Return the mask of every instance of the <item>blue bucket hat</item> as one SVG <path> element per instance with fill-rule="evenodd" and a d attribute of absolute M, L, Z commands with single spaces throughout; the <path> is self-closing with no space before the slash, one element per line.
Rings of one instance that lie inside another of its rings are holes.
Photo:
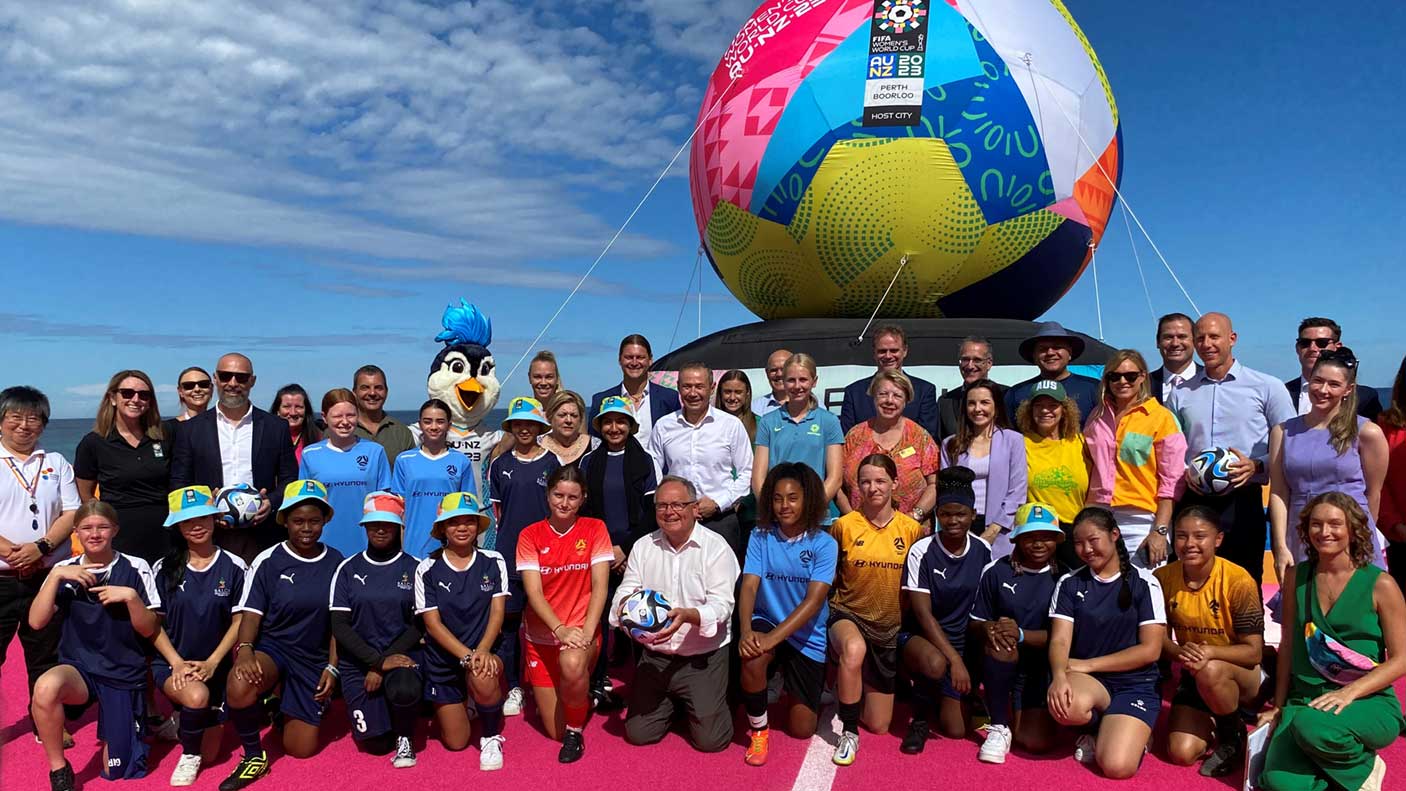
<path fill-rule="evenodd" d="M 602 400 L 598 413 L 593 419 L 593 426 L 599 434 L 602 418 L 609 414 L 621 414 L 630 420 L 632 427 L 631 433 L 637 432 L 639 427 L 638 421 L 631 409 L 629 401 L 621 396 L 608 396 Z"/>
<path fill-rule="evenodd" d="M 1065 329 L 1059 322 L 1044 322 L 1038 325 L 1035 335 L 1023 341 L 1019 347 L 1019 355 L 1030 364 L 1036 364 L 1034 357 L 1034 347 L 1037 342 L 1044 339 L 1055 339 L 1062 340 L 1070 344 L 1071 350 L 1071 362 L 1078 359 L 1084 352 L 1086 344 L 1082 337 Z"/>
<path fill-rule="evenodd" d="M 1058 517 L 1053 508 L 1045 504 L 1032 502 L 1024 504 L 1017 509 L 1010 537 L 1012 541 L 1024 534 L 1039 532 L 1053 532 L 1058 536 L 1057 541 L 1062 541 L 1064 537 L 1063 531 L 1060 526 Z"/>
<path fill-rule="evenodd" d="M 526 397 L 519 397 L 511 400 L 508 409 L 508 414 L 501 424 L 501 428 L 505 431 L 509 430 L 507 425 L 513 421 L 525 421 L 537 423 L 544 428 L 540 429 L 544 431 L 550 428 L 550 423 L 545 414 L 542 404 L 534 398 Z"/>
<path fill-rule="evenodd" d="M 184 521 L 204 516 L 215 516 L 223 513 L 219 507 L 215 506 L 211 489 L 206 486 L 189 486 L 170 492 L 168 496 L 168 506 L 169 514 L 164 523 L 164 527 L 172 527 Z"/>
<path fill-rule="evenodd" d="M 328 492 L 325 486 L 321 482 L 310 479 L 292 481 L 285 488 L 283 502 L 276 515 L 276 522 L 280 525 L 284 525 L 287 511 L 305 502 L 313 502 L 319 504 L 324 510 L 326 518 L 330 520 L 334 512 L 328 498 Z"/>

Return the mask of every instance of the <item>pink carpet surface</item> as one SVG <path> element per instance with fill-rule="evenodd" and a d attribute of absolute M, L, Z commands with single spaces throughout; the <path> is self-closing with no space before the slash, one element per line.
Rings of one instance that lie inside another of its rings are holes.
<path fill-rule="evenodd" d="M 388 757 L 359 753 L 349 736 L 345 707 L 335 702 L 324 724 L 324 746 L 318 754 L 307 760 L 288 759 L 272 748 L 272 771 L 252 787 L 258 791 L 295 791 L 408 787 L 421 791 L 460 790 L 471 784 L 479 788 L 547 789 L 563 783 L 593 789 L 663 786 L 673 791 L 712 791 L 721 788 L 795 789 L 809 791 L 869 791 L 890 778 L 909 788 L 987 788 L 1014 791 L 1054 791 L 1074 788 L 1171 789 L 1241 789 L 1240 774 L 1213 780 L 1200 777 L 1194 768 L 1175 767 L 1164 759 L 1165 731 L 1161 724 L 1155 733 L 1152 751 L 1133 780 L 1110 781 L 1072 760 L 1072 736 L 1047 756 L 1012 753 L 1004 765 L 987 765 L 977 761 L 978 735 L 961 741 L 933 738 L 922 755 L 908 757 L 898 751 L 907 712 L 897 712 L 895 731 L 886 735 L 863 734 L 856 764 L 839 768 L 830 761 L 838 725 L 831 708 L 825 712 L 821 735 L 807 741 L 793 740 L 774 728 L 769 762 L 761 768 L 744 765 L 745 718 L 739 717 L 734 746 L 718 754 L 695 753 L 677 731 L 655 746 L 633 747 L 623 740 L 623 713 L 592 717 L 587 729 L 585 758 L 567 767 L 556 763 L 557 744 L 541 733 L 530 706 L 527 715 L 506 720 L 503 770 L 480 774 L 476 741 L 466 752 L 449 753 L 432 738 L 428 724 L 420 729 L 418 766 L 393 770 Z M 16 640 L 0 673 L 0 790 L 41 791 L 48 786 L 43 751 L 30 734 L 22 656 Z M 108 786 L 99 776 L 102 749 L 96 740 L 95 713 L 91 711 L 69 726 L 77 743 L 67 754 L 84 788 Z M 119 783 L 123 789 L 164 789 L 178 757 L 176 744 L 154 744 L 147 778 Z M 228 727 L 218 757 L 201 771 L 195 789 L 215 789 L 237 762 L 237 741 Z M 1399 740 L 1382 754 L 1390 770 L 1385 788 L 1406 789 L 1406 744 Z M 277 741 L 266 733 L 266 746 Z"/>

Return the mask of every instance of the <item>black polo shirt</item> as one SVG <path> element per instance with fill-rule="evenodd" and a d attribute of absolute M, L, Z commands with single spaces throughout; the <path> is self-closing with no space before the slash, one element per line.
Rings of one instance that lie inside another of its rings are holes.
<path fill-rule="evenodd" d="M 90 431 L 78 444 L 73 465 L 76 478 L 96 481 L 100 488 L 102 500 L 120 510 L 155 505 L 165 505 L 169 489 L 172 444 L 170 440 L 155 441 L 144 435 L 137 447 L 132 447 L 115 429 L 105 437 Z"/>

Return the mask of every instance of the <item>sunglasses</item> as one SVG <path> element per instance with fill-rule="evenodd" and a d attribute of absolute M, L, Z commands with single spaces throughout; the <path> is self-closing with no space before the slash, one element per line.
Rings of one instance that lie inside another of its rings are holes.
<path fill-rule="evenodd" d="M 1137 371 L 1129 372 L 1118 372 L 1109 372 L 1105 374 L 1105 380 L 1110 383 L 1115 383 L 1121 380 L 1122 381 L 1129 384 L 1135 383 L 1143 374 Z"/>
<path fill-rule="evenodd" d="M 242 385 L 250 383 L 253 373 L 226 371 L 220 370 L 216 374 L 220 382 L 227 383 L 232 380 Z"/>
<path fill-rule="evenodd" d="M 199 389 L 209 389 L 213 383 L 208 379 L 183 382 L 180 385 L 180 389 L 187 392 Z"/>
<path fill-rule="evenodd" d="M 1332 338 L 1303 338 L 1301 337 L 1296 339 L 1296 348 L 1301 350 L 1306 349 L 1311 345 L 1321 350 L 1326 349 L 1335 342 Z"/>
<path fill-rule="evenodd" d="M 122 398 L 128 400 L 136 399 L 143 401 L 150 401 L 153 395 L 152 391 L 144 389 L 140 390 L 132 388 L 119 388 L 116 392 Z"/>
<path fill-rule="evenodd" d="M 1340 347 L 1339 349 L 1325 352 L 1319 356 L 1319 363 L 1330 362 L 1334 362 L 1350 370 L 1355 369 L 1358 363 L 1354 353 L 1344 347 Z"/>

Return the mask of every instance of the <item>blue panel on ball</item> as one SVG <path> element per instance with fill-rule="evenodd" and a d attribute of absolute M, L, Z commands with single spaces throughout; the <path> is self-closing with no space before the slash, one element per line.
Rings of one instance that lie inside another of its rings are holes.
<path fill-rule="evenodd" d="M 938 307 L 946 317 L 957 318 L 981 317 L 1032 320 L 1044 313 L 1064 294 L 1079 274 L 1092 232 L 1088 227 L 1067 218 L 1047 237 L 1018 260 L 996 273 L 939 300 Z"/>

